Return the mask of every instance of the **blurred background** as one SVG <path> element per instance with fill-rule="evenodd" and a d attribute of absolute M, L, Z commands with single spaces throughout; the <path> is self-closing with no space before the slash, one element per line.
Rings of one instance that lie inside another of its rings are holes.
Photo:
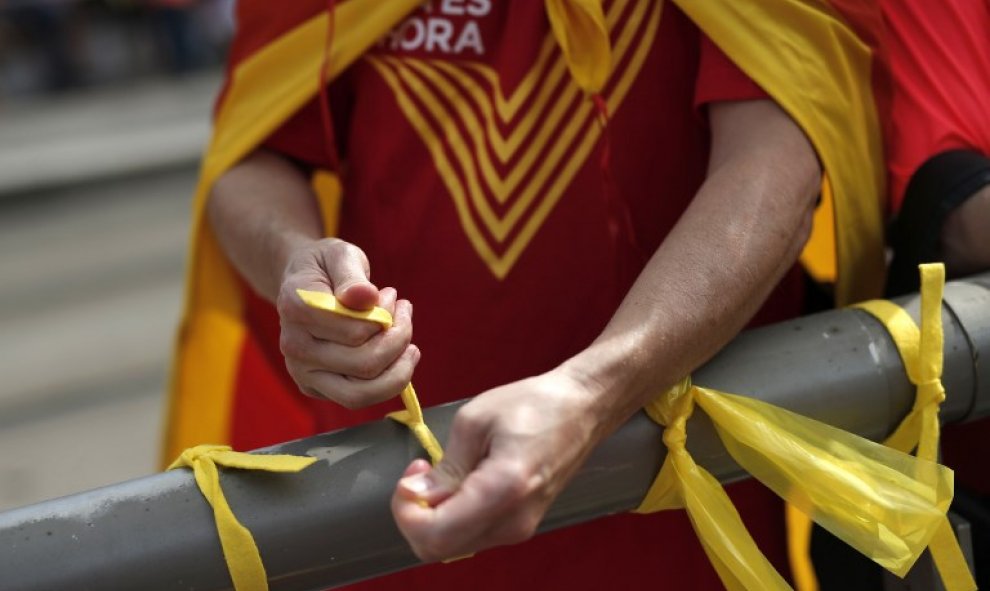
<path fill-rule="evenodd" d="M 189 209 L 198 159 L 208 136 L 210 110 L 220 82 L 225 48 L 232 31 L 232 0 L 0 0 L 0 511 L 156 472 L 165 383 L 181 298 Z"/>

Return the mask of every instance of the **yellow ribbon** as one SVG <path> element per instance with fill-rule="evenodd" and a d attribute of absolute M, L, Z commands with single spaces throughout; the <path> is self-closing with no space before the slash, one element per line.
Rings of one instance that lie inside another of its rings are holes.
<path fill-rule="evenodd" d="M 724 490 L 718 482 L 707 470 L 696 464 L 686 448 L 686 423 L 693 411 L 699 389 L 693 387 L 688 378 L 645 407 L 647 414 L 655 421 L 665 426 L 663 440 L 668 449 L 668 455 L 657 477 L 640 506 L 634 512 L 649 513 L 668 509 L 685 508 L 706 554 L 729 591 L 752 589 L 788 589 L 787 584 L 757 548 Z"/>
<path fill-rule="evenodd" d="M 783 498 L 812 516 L 828 530 L 895 574 L 903 576 L 939 530 L 952 497 L 952 471 L 933 462 L 903 453 L 758 400 L 694 386 L 687 379 L 646 406 L 647 415 L 665 427 L 664 438 L 669 455 L 637 512 L 644 513 L 684 506 L 708 556 L 728 590 L 791 589 L 755 545 L 723 489 L 712 475 L 694 462 L 686 448 L 686 423 L 696 404 L 708 414 L 729 454 L 745 469 Z"/>
<path fill-rule="evenodd" d="M 237 520 L 224 497 L 220 484 L 217 466 L 276 472 L 297 472 L 314 463 L 317 459 L 284 455 L 261 455 L 233 452 L 229 446 L 201 445 L 186 450 L 167 469 L 188 467 L 193 469 L 196 481 L 203 495 L 212 506 L 224 556 L 236 591 L 268 591 L 267 578 L 259 552 L 250 531 Z M 388 417 L 407 426 L 426 451 L 435 465 L 442 459 L 442 448 L 427 425 L 414 389 L 410 382 L 400 394 L 406 410 L 390 413 Z M 386 330 L 392 326 L 393 320 L 389 312 L 379 307 L 366 311 L 353 310 L 342 305 L 329 293 L 301 290 L 297 290 L 298 296 L 309 306 L 341 315 L 380 324 Z"/>
<path fill-rule="evenodd" d="M 408 427 L 427 453 L 435 466 L 442 459 L 443 453 L 442 448 L 432 432 L 426 424 L 418 398 L 412 384 L 410 382 L 399 395 L 405 407 L 405 410 L 389 413 L 387 417 Z M 387 330 L 392 326 L 393 320 L 391 314 L 385 309 L 377 307 L 367 311 L 359 311 L 348 308 L 339 303 L 333 295 L 329 293 L 298 289 L 297 293 L 308 306 L 353 318 L 377 323 Z"/>
<path fill-rule="evenodd" d="M 185 450 L 167 469 L 171 470 L 184 467 L 191 468 L 200 491 L 212 507 L 224 557 L 236 591 L 268 591 L 266 572 L 256 544 L 249 530 L 239 522 L 229 506 L 221 488 L 217 466 L 240 469 L 287 473 L 298 472 L 314 463 L 316 458 L 282 455 L 268 455 L 233 452 L 229 446 L 213 445 L 199 445 Z"/>
<path fill-rule="evenodd" d="M 884 324 L 897 348 L 909 379 L 917 387 L 914 407 L 884 444 L 892 448 L 908 453 L 917 447 L 917 457 L 932 462 L 936 461 L 940 431 L 938 415 L 940 404 L 945 400 L 945 391 L 941 381 L 943 362 L 942 299 L 944 284 L 944 265 L 938 264 L 920 264 L 921 284 L 921 324 L 920 329 L 904 309 L 890 301 L 875 300 L 858 304 L 854 307 L 865 310 Z M 929 547 L 936 566 L 947 591 L 973 591 L 977 587 L 947 518 L 943 517 Z"/>
<path fill-rule="evenodd" d="M 610 38 L 603 11 L 601 0 L 545 0 L 546 11 L 552 30 L 567 64 L 572 77 L 581 89 L 590 94 L 596 94 L 602 90 L 611 71 L 612 61 Z"/>

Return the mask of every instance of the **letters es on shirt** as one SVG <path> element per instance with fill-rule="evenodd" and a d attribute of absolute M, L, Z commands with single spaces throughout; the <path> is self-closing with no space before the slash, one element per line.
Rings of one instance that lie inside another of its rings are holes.
<path fill-rule="evenodd" d="M 478 20 L 488 15 L 491 11 L 491 0 L 430 0 L 419 10 L 394 29 L 380 42 L 379 46 L 394 51 L 398 50 L 462 56 L 481 56 L 485 54 L 485 46 Z"/>

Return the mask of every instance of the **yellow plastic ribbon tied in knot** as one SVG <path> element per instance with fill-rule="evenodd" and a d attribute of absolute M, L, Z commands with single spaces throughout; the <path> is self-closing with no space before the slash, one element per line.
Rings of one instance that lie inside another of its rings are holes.
<path fill-rule="evenodd" d="M 408 427 L 430 457 L 435 466 L 442 458 L 443 453 L 442 448 L 432 432 L 426 424 L 415 390 L 410 382 L 400 394 L 405 410 L 389 413 L 388 417 Z M 385 330 L 390 329 L 394 321 L 388 311 L 379 307 L 366 311 L 354 310 L 341 305 L 331 293 L 298 289 L 297 293 L 305 304 L 314 308 L 361 320 L 377 323 Z"/>
<path fill-rule="evenodd" d="M 943 366 L 942 298 L 944 283 L 944 266 L 940 264 L 924 264 L 919 267 L 921 275 L 921 296 L 920 329 L 905 310 L 890 301 L 876 300 L 862 303 L 855 306 L 868 312 L 884 324 L 897 348 L 909 379 L 917 388 L 914 406 L 892 435 L 885 441 L 885 445 L 903 452 L 909 452 L 917 447 L 917 458 L 934 463 L 937 457 L 940 428 L 938 414 L 940 404 L 945 400 L 945 391 L 941 381 Z M 947 518 L 943 517 L 929 547 L 946 591 L 973 591 L 977 587 Z"/>
<path fill-rule="evenodd" d="M 651 418 L 666 427 L 662 438 L 669 451 L 665 462 L 637 512 L 644 513 L 685 507 L 705 551 L 728 590 L 785 590 L 791 588 L 758 549 L 721 485 L 709 472 L 695 462 L 686 448 L 686 425 L 696 405 L 710 417 L 726 449 L 741 466 L 783 498 L 800 508 L 832 533 L 895 574 L 903 577 L 942 525 L 953 494 L 952 471 L 927 459 L 914 457 L 794 413 L 754 399 L 694 386 L 687 378 L 644 408 Z"/>
<path fill-rule="evenodd" d="M 271 472 L 296 473 L 316 462 L 316 458 L 285 455 L 268 455 L 233 452 L 229 446 L 213 445 L 199 445 L 186 450 L 169 466 L 168 470 L 186 467 L 192 469 L 199 489 L 212 507 L 222 549 L 236 591 L 268 591 L 267 576 L 256 544 L 249 530 L 240 523 L 233 513 L 222 491 L 217 466 L 248 470 L 261 470 Z"/>

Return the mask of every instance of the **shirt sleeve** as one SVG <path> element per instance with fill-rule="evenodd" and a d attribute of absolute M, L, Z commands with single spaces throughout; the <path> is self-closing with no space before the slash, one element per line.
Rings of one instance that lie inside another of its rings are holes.
<path fill-rule="evenodd" d="M 310 169 L 319 168 L 330 169 L 330 158 L 327 146 L 328 136 L 323 123 L 319 95 L 309 101 L 288 119 L 262 143 L 265 148 L 279 153 Z M 344 74 L 330 85 L 328 95 L 333 126 L 333 133 L 337 146 L 338 157 L 346 159 L 346 137 L 349 131 L 349 114 L 353 104 L 348 73 Z"/>
<path fill-rule="evenodd" d="M 286 121 L 263 142 L 263 146 L 295 161 L 309 168 L 324 168 L 329 166 L 329 156 L 318 101 L 310 101 Z"/>
<path fill-rule="evenodd" d="M 767 93 L 732 62 L 706 35 L 702 34 L 701 39 L 699 66 L 694 98 L 695 108 L 700 111 L 707 103 L 722 101 L 752 100 L 769 98 Z"/>

